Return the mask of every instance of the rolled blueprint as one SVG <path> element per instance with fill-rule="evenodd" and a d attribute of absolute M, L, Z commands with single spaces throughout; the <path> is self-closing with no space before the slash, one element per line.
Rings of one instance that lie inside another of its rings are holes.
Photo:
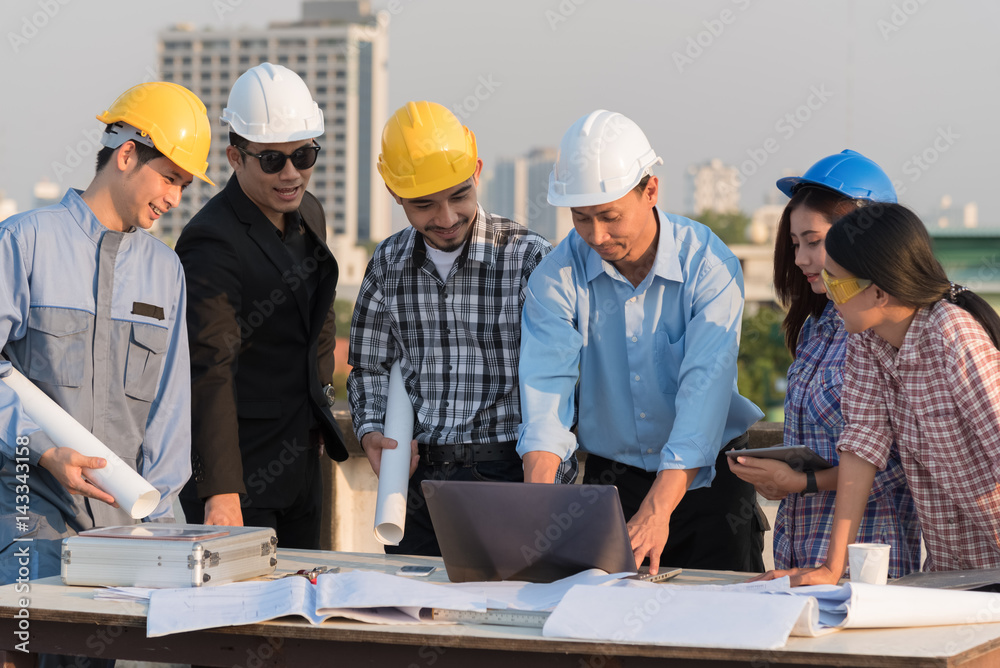
<path fill-rule="evenodd" d="M 390 371 L 384 431 L 384 436 L 397 442 L 396 449 L 382 449 L 374 525 L 374 533 L 377 540 L 384 545 L 398 545 L 404 534 L 407 495 L 414 421 L 413 408 L 404 385 L 399 362 L 395 361 Z"/>
<path fill-rule="evenodd" d="M 3 380 L 19 397 L 25 412 L 45 433 L 56 446 L 70 448 L 85 456 L 106 459 L 106 466 L 99 469 L 87 469 L 86 478 L 96 486 L 111 495 L 119 505 L 135 519 L 142 519 L 154 511 L 162 497 L 156 489 L 49 397 L 14 368 Z"/>

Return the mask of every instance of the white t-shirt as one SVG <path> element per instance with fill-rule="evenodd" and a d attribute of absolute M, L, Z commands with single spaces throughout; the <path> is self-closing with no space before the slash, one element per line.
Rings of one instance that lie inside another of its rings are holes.
<path fill-rule="evenodd" d="M 428 256 L 435 265 L 438 273 L 442 280 L 446 281 L 453 265 L 464 249 L 465 244 L 452 251 L 443 251 L 435 248 L 425 243 L 425 248 Z"/>

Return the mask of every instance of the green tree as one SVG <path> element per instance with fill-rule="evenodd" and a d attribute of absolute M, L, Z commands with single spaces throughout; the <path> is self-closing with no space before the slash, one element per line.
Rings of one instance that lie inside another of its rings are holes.
<path fill-rule="evenodd" d="M 339 298 L 335 300 L 334 307 L 336 323 L 337 338 L 348 338 L 353 311 L 355 305 L 353 301 Z"/>
<path fill-rule="evenodd" d="M 348 347 L 348 342 L 351 320 L 355 304 L 349 300 L 336 298 L 334 306 L 337 334 L 337 349 Z M 333 384 L 336 392 L 337 402 L 336 408 L 347 409 L 347 399 L 346 384 L 348 371 L 343 364 L 337 364 L 334 371 Z"/>
<path fill-rule="evenodd" d="M 750 223 L 749 217 L 744 212 L 722 213 L 706 210 L 696 215 L 687 216 L 704 224 L 713 230 L 726 245 L 747 243 L 746 236 L 746 230 Z"/>
<path fill-rule="evenodd" d="M 742 335 L 738 363 L 739 376 L 738 383 L 740 393 L 758 405 L 765 413 L 765 420 L 781 421 L 783 413 L 784 391 L 788 368 L 793 359 L 785 345 L 780 326 L 785 314 L 776 306 L 762 306 L 753 314 L 743 318 Z"/>

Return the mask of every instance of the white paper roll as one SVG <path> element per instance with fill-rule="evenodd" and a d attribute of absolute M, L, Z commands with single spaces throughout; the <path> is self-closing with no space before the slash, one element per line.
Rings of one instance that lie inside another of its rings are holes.
<path fill-rule="evenodd" d="M 162 497 L 155 488 L 22 374 L 15 369 L 2 379 L 18 395 L 25 412 L 45 433 L 56 446 L 70 448 L 85 456 L 106 459 L 106 467 L 99 469 L 88 469 L 86 476 L 94 485 L 114 497 L 115 501 L 135 519 L 142 519 L 154 511 Z"/>
<path fill-rule="evenodd" d="M 377 540 L 384 545 L 398 545 L 404 534 L 411 450 L 410 443 L 413 437 L 414 414 L 412 405 L 406 391 L 398 361 L 393 364 L 390 371 L 384 431 L 384 436 L 398 442 L 395 449 L 382 450 L 374 525 L 374 533 Z"/>

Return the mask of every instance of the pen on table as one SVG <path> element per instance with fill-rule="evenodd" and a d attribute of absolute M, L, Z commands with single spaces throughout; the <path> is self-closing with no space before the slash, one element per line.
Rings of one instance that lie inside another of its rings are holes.
<path fill-rule="evenodd" d="M 289 573 L 282 576 L 282 577 L 303 576 L 307 578 L 311 584 L 317 584 L 318 575 L 325 573 L 338 573 L 341 569 L 338 567 L 333 567 L 322 566 L 311 569 L 301 569 L 293 573 Z"/>

